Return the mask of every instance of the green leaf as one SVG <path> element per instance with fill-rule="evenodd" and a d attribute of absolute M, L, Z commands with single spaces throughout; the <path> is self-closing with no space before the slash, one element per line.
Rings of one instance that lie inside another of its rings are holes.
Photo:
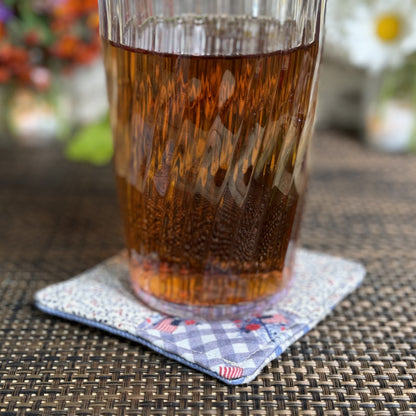
<path fill-rule="evenodd" d="M 90 163 L 94 165 L 101 166 L 108 164 L 112 158 L 113 152 L 113 143 L 110 125 L 108 119 L 94 124 L 92 124 L 87 126 L 78 131 L 71 141 L 68 144 L 65 150 L 65 154 L 68 159 L 73 161 Z"/>
<path fill-rule="evenodd" d="M 17 0 L 3 0 L 3 3 L 7 6 L 11 8 L 17 4 Z"/>

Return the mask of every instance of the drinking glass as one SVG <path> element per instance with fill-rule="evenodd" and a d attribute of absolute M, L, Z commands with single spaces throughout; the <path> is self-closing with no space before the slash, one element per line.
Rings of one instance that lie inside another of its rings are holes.
<path fill-rule="evenodd" d="M 294 256 L 307 178 L 307 155 L 315 116 L 318 70 L 321 53 L 325 0 L 99 0 L 100 24 L 115 152 L 114 166 L 129 258 L 132 287 L 139 298 L 149 306 L 163 312 L 181 317 L 215 319 L 236 318 L 259 313 L 283 296 L 291 280 Z"/>

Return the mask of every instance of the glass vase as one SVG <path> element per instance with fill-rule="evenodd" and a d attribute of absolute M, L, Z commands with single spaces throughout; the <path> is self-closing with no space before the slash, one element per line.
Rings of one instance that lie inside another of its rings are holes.
<path fill-rule="evenodd" d="M 365 139 L 369 145 L 379 150 L 387 152 L 400 153 L 411 152 L 416 150 L 416 55 L 409 58 L 402 67 L 395 69 L 386 69 L 379 74 L 371 75 L 367 84 L 368 88 L 367 94 Z"/>

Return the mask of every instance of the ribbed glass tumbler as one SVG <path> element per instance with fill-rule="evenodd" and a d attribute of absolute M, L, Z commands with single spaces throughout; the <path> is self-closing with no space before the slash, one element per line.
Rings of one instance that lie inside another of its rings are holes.
<path fill-rule="evenodd" d="M 141 300 L 157 310 L 182 317 L 213 319 L 237 318 L 258 313 L 282 296 L 290 281 L 295 247 L 307 178 L 307 154 L 313 126 L 316 101 L 318 70 L 321 53 L 325 0 L 99 0 L 100 22 L 115 150 L 114 163 L 134 291 Z"/>

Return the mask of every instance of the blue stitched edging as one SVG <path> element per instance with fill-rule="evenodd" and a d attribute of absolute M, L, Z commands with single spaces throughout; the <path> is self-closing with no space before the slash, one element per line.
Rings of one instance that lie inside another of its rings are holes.
<path fill-rule="evenodd" d="M 109 332 L 110 333 L 125 338 L 143 345 L 169 358 L 177 361 L 196 370 L 207 374 L 229 385 L 239 385 L 245 383 L 246 377 L 242 377 L 238 379 L 229 380 L 222 377 L 218 374 L 194 363 L 188 361 L 177 355 L 168 352 L 156 346 L 142 338 L 117 329 L 107 325 L 74 315 L 59 311 L 59 310 L 52 309 L 43 305 L 37 300 L 34 305 L 40 310 L 51 315 L 70 320 L 92 327 Z"/>

